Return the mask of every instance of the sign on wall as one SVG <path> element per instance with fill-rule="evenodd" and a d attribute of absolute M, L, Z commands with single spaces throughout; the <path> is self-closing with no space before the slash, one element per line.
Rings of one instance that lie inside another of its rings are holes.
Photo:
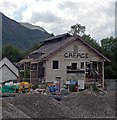
<path fill-rule="evenodd" d="M 88 58 L 88 53 L 79 53 L 81 52 L 75 53 L 71 52 L 67 52 L 65 53 L 64 54 L 64 58 Z"/>

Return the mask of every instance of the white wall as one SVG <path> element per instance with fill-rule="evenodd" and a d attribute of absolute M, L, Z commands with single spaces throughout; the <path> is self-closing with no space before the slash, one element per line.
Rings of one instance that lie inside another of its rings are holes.
<path fill-rule="evenodd" d="M 0 77 L 0 82 L 3 82 L 7 80 L 13 80 L 18 78 L 9 70 L 7 66 L 3 65 L 5 66 L 1 67 L 0 71 L 0 75 L 3 75 L 1 76 Z"/>
<path fill-rule="evenodd" d="M 80 62 L 96 61 L 101 61 L 102 59 L 102 58 L 89 48 L 82 43 L 82 42 L 78 40 L 76 41 L 75 41 L 71 44 L 67 46 L 63 49 L 57 53 L 53 56 L 49 58 L 46 62 L 46 66 L 45 73 L 46 71 L 45 75 L 46 75 L 45 77 L 47 82 L 49 81 L 56 80 L 56 77 L 61 77 L 62 82 L 63 81 L 66 81 L 67 74 L 66 73 L 67 66 L 68 66 L 72 65 L 70 64 L 74 62 L 78 64 L 78 68 L 80 68 Z M 74 50 L 73 46 L 75 45 L 78 45 L 78 52 L 83 52 L 88 53 L 88 58 L 84 58 L 70 59 L 65 59 L 64 57 L 64 53 L 69 52 L 73 52 L 73 48 Z M 59 60 L 59 69 L 56 69 L 58 70 L 52 68 L 52 64 L 53 60 Z"/>
<path fill-rule="evenodd" d="M 6 58 L 3 58 L 0 62 L 0 69 L 5 63 L 13 72 L 14 70 L 14 72 L 18 77 L 19 73 L 18 70 L 9 59 L 8 61 L 8 58 L 4 57 Z"/>

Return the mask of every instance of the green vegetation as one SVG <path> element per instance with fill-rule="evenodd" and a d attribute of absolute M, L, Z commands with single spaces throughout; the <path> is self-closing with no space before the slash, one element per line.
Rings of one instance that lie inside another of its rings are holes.
<path fill-rule="evenodd" d="M 26 69 L 24 72 L 24 78 L 30 78 L 30 69 Z"/>
<path fill-rule="evenodd" d="M 109 37 L 111 38 L 106 38 L 101 40 L 101 45 L 104 55 L 108 57 L 110 59 L 110 63 L 107 63 L 105 67 L 105 78 L 113 78 L 113 79 L 117 78 L 117 38 Z"/>
<path fill-rule="evenodd" d="M 105 78 L 108 79 L 113 79 L 117 78 L 117 69 L 116 65 L 117 67 L 117 61 L 116 63 L 117 59 L 117 38 L 109 37 L 111 38 L 106 38 L 101 40 L 101 45 L 94 40 L 94 39 L 89 36 L 91 35 L 85 35 L 84 34 L 83 39 L 97 50 L 107 57 L 110 61 L 110 64 L 109 62 L 105 64 Z"/>
<path fill-rule="evenodd" d="M 72 25 L 70 30 L 69 33 L 73 35 L 80 35 L 80 36 L 84 35 L 85 31 L 85 26 L 83 26 L 79 24 L 74 24 L 76 25 Z"/>
<path fill-rule="evenodd" d="M 52 34 L 50 34 L 45 31 L 37 29 L 28 29 L 28 28 L 23 26 L 18 22 L 11 19 L 2 14 L 1 13 L 2 17 L 2 45 L 5 45 L 10 43 L 11 44 L 15 46 L 20 49 L 25 50 L 29 50 L 27 49 L 31 48 L 32 44 L 35 42 L 39 42 L 52 36 L 50 35 Z M 38 27 L 40 28 L 39 25 Z M 42 27 L 41 29 L 43 29 Z M 33 25 L 32 26 L 33 28 Z"/>
<path fill-rule="evenodd" d="M 94 40 L 94 39 L 89 36 L 91 35 L 86 35 L 86 34 L 82 36 L 83 40 L 84 40 L 90 45 L 100 52 L 102 53 L 102 49 L 100 45 L 98 45 L 100 44 L 95 41 L 97 40 Z"/>
<path fill-rule="evenodd" d="M 91 90 L 97 92 L 99 92 L 100 91 L 97 85 L 96 87 L 96 84 L 92 84 L 90 87 Z"/>
<path fill-rule="evenodd" d="M 88 35 L 84 34 L 85 30 L 85 26 L 81 26 L 80 24 L 76 24 L 76 25 L 71 26 L 72 35 L 80 35 L 82 34 L 83 41 L 84 40 L 89 44 L 95 48 L 97 50 L 103 54 L 109 59 L 110 59 L 110 63 L 106 63 L 105 68 L 105 78 L 108 79 L 113 79 L 117 78 L 117 38 L 109 37 L 111 38 L 105 38 L 101 40 L 100 39 L 101 44 L 97 43 L 98 42 L 94 39 L 89 36 L 91 35 Z M 2 52 L 2 58 L 6 57 L 13 62 L 17 62 L 24 58 L 25 56 L 36 49 L 38 49 L 43 43 L 36 42 L 32 42 L 34 43 L 30 49 L 26 50 L 22 50 L 18 49 L 19 48 L 13 45 L 8 44 L 3 46 L 2 49 L 0 47 L 0 56 Z M 28 75 L 28 70 L 27 72 L 27 77 Z"/>
<path fill-rule="evenodd" d="M 86 35 L 85 32 L 85 26 L 83 26 L 79 24 L 76 24 L 72 26 L 71 27 L 70 33 L 73 35 L 78 35 L 82 37 L 83 39 L 84 40 L 93 47 L 101 53 L 105 55 L 110 61 L 110 63 L 106 63 L 105 68 L 105 78 L 108 79 L 116 79 L 117 77 L 117 38 L 109 37 L 111 38 L 105 38 L 99 41 L 101 41 L 101 46 L 99 43 L 98 44 L 96 40 L 90 37 L 90 35 Z"/>
<path fill-rule="evenodd" d="M 39 48 L 43 43 L 37 43 L 35 42 L 30 49 L 26 50 L 21 50 L 16 47 L 16 46 L 9 44 L 3 46 L 1 50 L 0 48 L 0 56 L 2 56 L 2 58 L 7 57 L 10 61 L 15 62 L 17 62 L 24 58 L 26 55 L 35 50 Z"/>
<path fill-rule="evenodd" d="M 20 50 L 15 46 L 8 44 L 9 45 L 4 45 L 2 48 L 2 58 L 6 57 L 13 62 L 17 62 L 23 58 L 24 54 L 24 52 Z"/>
<path fill-rule="evenodd" d="M 117 61 L 116 63 L 117 59 L 117 38 L 109 37 L 111 38 L 106 38 L 101 40 L 101 45 L 96 42 L 96 40 L 94 40 L 94 39 L 89 36 L 91 35 L 84 35 L 83 38 L 84 40 L 96 49 L 103 54 L 109 59 L 110 59 L 110 63 L 106 63 L 105 68 L 105 78 L 108 79 L 113 79 L 117 78 Z M 15 46 L 11 45 L 6 45 L 1 48 L 3 49 L 0 49 L 0 54 L 2 50 L 2 58 L 5 57 L 6 57 L 12 61 L 13 62 L 17 62 L 24 58 L 24 56 L 36 49 L 37 49 L 43 44 L 38 43 L 34 43 L 31 48 L 26 51 L 22 51 Z"/>

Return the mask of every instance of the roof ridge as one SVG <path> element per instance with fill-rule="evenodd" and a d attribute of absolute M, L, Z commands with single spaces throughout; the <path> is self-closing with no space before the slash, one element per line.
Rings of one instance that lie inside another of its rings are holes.
<path fill-rule="evenodd" d="M 41 42 L 41 43 L 53 40 L 59 38 L 65 37 L 66 36 L 70 36 L 68 37 L 72 36 L 68 33 L 63 33 L 65 34 L 61 34 L 54 36 L 53 36 L 42 41 Z"/>

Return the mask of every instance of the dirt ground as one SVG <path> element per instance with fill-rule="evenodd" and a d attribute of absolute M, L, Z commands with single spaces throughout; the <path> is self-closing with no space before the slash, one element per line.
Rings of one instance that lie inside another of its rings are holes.
<path fill-rule="evenodd" d="M 61 119 L 68 118 L 114 118 L 115 116 L 115 91 L 110 91 L 102 93 L 97 93 L 99 94 L 86 90 L 88 91 L 84 91 L 77 93 L 71 93 L 70 95 L 66 96 L 65 95 L 61 101 L 58 101 L 53 98 L 42 94 L 36 93 L 18 94 L 14 97 L 9 98 L 11 97 L 6 98 L 6 97 L 2 99 L 2 114 L 3 118 L 63 118 Z"/>

